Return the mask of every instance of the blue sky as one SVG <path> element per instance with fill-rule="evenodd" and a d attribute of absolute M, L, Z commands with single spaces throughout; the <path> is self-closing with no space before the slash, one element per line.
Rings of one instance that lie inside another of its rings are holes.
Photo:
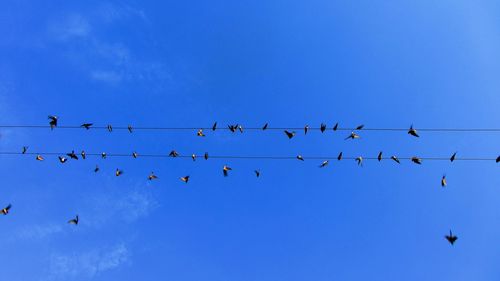
<path fill-rule="evenodd" d="M 217 121 L 221 124 L 238 123 L 249 126 L 291 127 L 333 125 L 406 128 L 413 124 L 418 128 L 449 127 L 493 128 L 499 125 L 500 5 L 497 1 L 200 1 L 3 1 L 0 11 L 0 124 L 46 124 L 49 113 L 60 116 L 60 125 L 78 125 L 85 122 L 107 125 L 206 127 Z M 498 280 L 500 255 L 499 166 L 493 162 L 425 162 L 421 167 L 406 161 L 401 164 L 368 161 L 360 168 L 353 160 L 332 161 L 326 169 L 317 168 L 321 161 L 237 160 L 214 159 L 193 162 L 189 159 L 124 158 L 90 159 L 59 164 L 55 155 L 42 162 L 26 157 L 2 155 L 1 162 L 0 205 L 13 204 L 10 215 L 0 217 L 0 275 L 7 280 L 212 280 L 271 281 L 288 280 Z M 345 132 L 313 132 L 288 140 L 280 131 L 229 133 L 225 131 L 207 132 L 207 138 L 196 138 L 195 132 L 142 132 L 29 129 L 0 129 L 1 151 L 19 151 L 25 144 L 32 151 L 63 151 L 165 153 L 174 149 L 185 155 L 208 151 L 215 155 L 310 155 L 335 156 L 341 151 L 350 156 L 375 156 L 381 150 L 387 154 L 449 157 L 456 150 L 461 157 L 497 157 L 499 136 L 495 133 L 421 133 L 421 139 L 411 138 L 404 132 L 363 132 L 360 141 L 344 141 Z M 443 238 L 450 228 L 460 237 L 453 248 Z M 65 222 L 78 213 L 82 221 L 76 228 Z M 225 179 L 220 170 L 225 163 L 235 170 Z M 446 173 L 449 185 L 445 190 L 440 187 L 441 176 Z M 161 178 L 156 182 L 146 181 L 151 170 Z M 186 174 L 192 177 L 187 186 L 177 179 Z M 125 170 L 123 177 L 114 177 L 116 167 Z M 252 172 L 257 168 L 263 174 L 257 179 Z M 102 169 L 97 175 L 92 172 L 97 163 Z"/>

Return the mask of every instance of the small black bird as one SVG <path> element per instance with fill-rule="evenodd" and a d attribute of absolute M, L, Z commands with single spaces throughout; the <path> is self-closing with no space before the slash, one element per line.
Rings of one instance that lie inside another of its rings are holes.
<path fill-rule="evenodd" d="M 78 225 L 79 221 L 79 217 L 77 214 L 75 218 L 68 221 L 69 224 Z"/>
<path fill-rule="evenodd" d="M 346 136 L 345 140 L 351 139 L 355 140 L 353 139 L 359 139 L 360 137 L 359 135 L 354 132 L 350 132 L 352 133 L 347 137 Z"/>
<path fill-rule="evenodd" d="M 97 173 L 100 169 L 98 165 L 97 164 L 94 170 L 95 173 Z"/>
<path fill-rule="evenodd" d="M 132 155 L 132 156 L 135 160 L 138 156 L 138 153 L 137 152 L 133 152 Z"/>
<path fill-rule="evenodd" d="M 102 152 L 101 154 L 101 158 L 104 159 L 106 159 L 107 155 L 106 152 Z"/>
<path fill-rule="evenodd" d="M 382 160 L 382 155 L 383 155 L 382 151 L 380 151 L 377 158 L 379 162 Z"/>
<path fill-rule="evenodd" d="M 362 130 L 364 127 L 363 123 L 362 125 L 357 126 L 356 129 L 357 130 Z"/>
<path fill-rule="evenodd" d="M 268 123 L 266 123 L 262 128 L 262 130 L 266 130 L 268 127 Z"/>
<path fill-rule="evenodd" d="M 217 122 L 215 122 L 212 127 L 212 131 L 215 131 L 217 128 Z"/>
<path fill-rule="evenodd" d="M 334 127 L 333 126 L 333 131 L 337 131 L 339 124 L 340 123 L 336 123 Z"/>
<path fill-rule="evenodd" d="M 232 170 L 232 168 L 231 168 L 226 165 L 224 165 L 223 168 L 223 174 L 226 178 L 228 175 L 228 171 Z"/>
<path fill-rule="evenodd" d="M 363 164 L 363 158 L 360 156 L 355 159 L 355 160 L 358 164 L 358 166 L 363 166 L 362 162 Z"/>
<path fill-rule="evenodd" d="M 443 175 L 442 179 L 441 180 L 441 185 L 442 187 L 446 187 L 447 185 L 446 175 Z"/>
<path fill-rule="evenodd" d="M 107 128 L 108 132 L 112 132 L 113 130 L 112 125 L 108 124 L 110 125 L 107 125 Z"/>
<path fill-rule="evenodd" d="M 499 163 L 500 161 L 500 157 L 499 155 L 496 159 L 496 163 Z"/>
<path fill-rule="evenodd" d="M 321 133 L 325 133 L 324 132 L 326 129 L 326 124 L 322 123 L 321 122 L 320 129 Z"/>
<path fill-rule="evenodd" d="M 326 160 L 322 162 L 319 167 L 321 168 L 325 167 L 330 163 L 328 162 L 330 161 Z"/>
<path fill-rule="evenodd" d="M 296 158 L 301 161 L 304 161 L 304 159 L 301 155 L 297 155 Z"/>
<path fill-rule="evenodd" d="M 50 120 L 49 123 L 51 129 L 55 128 L 56 126 L 57 128 L 58 122 L 58 118 L 57 116 L 49 115 L 48 118 Z"/>
<path fill-rule="evenodd" d="M 65 163 L 67 160 L 67 158 L 60 156 L 58 156 L 60 163 Z"/>
<path fill-rule="evenodd" d="M 179 153 L 174 150 L 172 150 L 169 154 L 170 157 L 178 157 L 179 155 Z"/>
<path fill-rule="evenodd" d="M 456 152 L 451 156 L 450 161 L 453 162 L 454 162 L 456 158 L 457 152 Z"/>
<path fill-rule="evenodd" d="M 228 125 L 229 130 L 234 133 L 235 132 L 236 132 L 238 125 Z"/>
<path fill-rule="evenodd" d="M 92 123 L 85 123 L 83 124 L 79 127 L 86 128 L 84 129 L 89 130 L 92 125 L 94 124 Z"/>
<path fill-rule="evenodd" d="M 71 159 L 78 160 L 78 157 L 74 151 L 74 149 L 71 153 L 67 153 L 67 156 L 71 158 Z"/>
<path fill-rule="evenodd" d="M 445 239 L 452 245 L 454 245 L 454 244 L 458 238 L 457 236 L 453 235 L 452 231 L 450 229 L 449 235 L 445 235 Z"/>
<path fill-rule="evenodd" d="M 123 171 L 119 169 L 116 169 L 115 173 L 115 177 L 116 175 L 117 177 L 123 174 Z"/>
<path fill-rule="evenodd" d="M 307 124 L 304 128 L 304 134 L 307 134 L 308 130 L 309 130 L 309 126 Z"/>
<path fill-rule="evenodd" d="M 240 132 L 241 133 L 243 133 L 243 128 L 241 124 L 240 126 L 239 124 L 238 129 Z"/>
<path fill-rule="evenodd" d="M 204 157 L 205 160 L 208 160 L 209 156 L 207 152 L 205 152 Z"/>
<path fill-rule="evenodd" d="M 87 159 L 86 158 L 86 152 L 82 150 L 81 155 L 83 160 Z"/>
<path fill-rule="evenodd" d="M 413 127 L 413 125 L 411 125 L 410 130 L 409 128 L 408 134 L 413 136 L 415 137 L 419 137 L 418 133 L 417 132 Z"/>
<path fill-rule="evenodd" d="M 343 152 L 340 152 L 337 158 L 338 161 L 342 160 L 343 156 Z"/>
<path fill-rule="evenodd" d="M 133 129 L 131 125 L 128 125 L 127 130 L 128 128 L 129 133 L 132 133 L 133 131 Z"/>
<path fill-rule="evenodd" d="M 253 171 L 255 172 L 256 176 L 256 177 L 260 177 L 260 171 L 258 170 Z"/>
<path fill-rule="evenodd" d="M 422 160 L 419 158 L 415 156 L 411 158 L 412 159 L 410 160 L 416 164 L 420 165 L 422 164 Z"/>
<path fill-rule="evenodd" d="M 196 159 L 196 155 L 194 154 L 192 154 L 191 157 L 194 162 Z"/>
<path fill-rule="evenodd" d="M 400 160 L 395 156 L 394 156 L 389 157 L 397 163 L 400 164 Z"/>
<path fill-rule="evenodd" d="M 190 176 L 183 176 L 185 177 L 181 177 L 180 180 L 186 183 L 188 183 Z"/>
<path fill-rule="evenodd" d="M 148 177 L 148 180 L 152 181 L 153 180 L 158 179 L 158 178 L 152 171 Z"/>
<path fill-rule="evenodd" d="M 7 215 L 8 214 L 10 209 L 11 209 L 12 205 L 10 203 L 7 207 L 3 208 L 0 212 L 1 213 L 4 215 Z"/>
<path fill-rule="evenodd" d="M 28 148 L 28 146 L 23 146 L 22 153 L 23 154 L 25 154 L 27 152 Z"/>
<path fill-rule="evenodd" d="M 295 136 L 295 133 L 296 135 L 295 131 L 290 132 L 286 130 L 284 132 L 290 140 L 291 139 Z"/>

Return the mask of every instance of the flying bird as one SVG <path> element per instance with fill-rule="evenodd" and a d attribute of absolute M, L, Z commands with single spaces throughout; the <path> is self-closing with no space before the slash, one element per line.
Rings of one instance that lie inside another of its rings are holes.
<path fill-rule="evenodd" d="M 212 131 L 215 131 L 217 128 L 217 122 L 215 122 L 212 127 Z"/>
<path fill-rule="evenodd" d="M 49 115 L 48 118 L 50 120 L 49 123 L 51 129 L 55 128 L 56 126 L 57 128 L 58 122 L 58 118 L 57 116 Z"/>
<path fill-rule="evenodd" d="M 339 124 L 340 123 L 336 123 L 333 128 L 333 131 L 337 131 Z"/>
<path fill-rule="evenodd" d="M 364 127 L 363 123 L 362 125 L 357 126 L 355 130 L 362 130 Z"/>
<path fill-rule="evenodd" d="M 68 221 L 69 224 L 78 225 L 79 221 L 79 217 L 77 214 L 75 218 Z"/>
<path fill-rule="evenodd" d="M 260 177 L 260 171 L 258 170 L 253 171 L 255 172 L 256 177 Z"/>
<path fill-rule="evenodd" d="M 67 160 L 67 158 L 60 156 L 58 156 L 60 163 L 65 163 Z"/>
<path fill-rule="evenodd" d="M 172 150 L 169 154 L 170 157 L 178 157 L 179 155 L 179 153 L 174 150 Z"/>
<path fill-rule="evenodd" d="M 231 168 L 226 165 L 224 165 L 223 168 L 223 174 L 226 178 L 228 175 L 228 171 L 232 170 L 232 168 Z"/>
<path fill-rule="evenodd" d="M 36 158 L 37 161 L 43 161 L 44 159 L 41 155 L 37 155 Z"/>
<path fill-rule="evenodd" d="M 23 146 L 22 153 L 23 154 L 25 154 L 27 152 L 28 148 L 28 146 Z"/>
<path fill-rule="evenodd" d="M 86 152 L 82 150 L 81 155 L 83 160 L 87 159 L 86 158 Z"/>
<path fill-rule="evenodd" d="M 409 128 L 408 134 L 413 136 L 415 137 L 419 137 L 418 133 L 417 133 L 416 129 L 413 128 L 413 125 L 411 125 L 410 130 Z"/>
<path fill-rule="evenodd" d="M 400 160 L 395 156 L 391 156 L 390 158 L 397 163 L 400 164 Z"/>
<path fill-rule="evenodd" d="M 262 130 L 266 130 L 268 127 L 268 123 L 266 123 L 262 128 Z"/>
<path fill-rule="evenodd" d="M 116 169 L 115 173 L 115 177 L 116 175 L 117 177 L 123 174 L 123 171 L 119 169 Z"/>
<path fill-rule="evenodd" d="M 343 156 L 343 152 L 340 152 L 337 158 L 338 161 L 342 160 Z"/>
<path fill-rule="evenodd" d="M 102 152 L 101 154 L 101 158 L 104 159 L 106 159 L 107 155 L 105 152 Z"/>
<path fill-rule="evenodd" d="M 353 139 L 359 139 L 360 137 L 359 135 L 354 132 L 350 132 L 352 133 L 347 137 L 346 136 L 345 140 L 351 139 L 355 140 Z"/>
<path fill-rule="evenodd" d="M 94 170 L 95 173 L 97 173 L 100 169 L 98 165 L 97 164 Z"/>
<path fill-rule="evenodd" d="M 4 208 L 0 211 L 3 215 L 7 215 L 8 214 L 10 209 L 11 209 L 12 205 L 10 203 L 8 206 Z"/>
<path fill-rule="evenodd" d="M 445 239 L 452 245 L 454 245 L 454 244 L 458 238 L 458 237 L 453 234 L 451 230 L 450 231 L 448 235 L 445 235 Z"/>
<path fill-rule="evenodd" d="M 128 128 L 129 133 L 132 133 L 133 131 L 133 129 L 131 125 L 128 125 L 127 130 Z"/>
<path fill-rule="evenodd" d="M 185 177 L 181 177 L 180 180 L 186 183 L 188 183 L 190 176 L 183 176 Z"/>
<path fill-rule="evenodd" d="M 358 166 L 363 166 L 362 162 L 363 164 L 363 158 L 360 156 L 355 159 L 355 160 L 358 164 Z"/>
<path fill-rule="evenodd" d="M 110 125 L 107 125 L 107 128 L 108 132 L 112 132 L 113 130 L 112 125 L 108 124 Z"/>
<path fill-rule="evenodd" d="M 83 124 L 79 127 L 86 128 L 84 129 L 89 130 L 92 125 L 94 124 L 92 123 L 85 123 Z"/>
<path fill-rule="evenodd" d="M 307 134 L 308 130 L 309 130 L 309 126 L 307 124 L 304 128 L 304 134 Z"/>
<path fill-rule="evenodd" d="M 296 135 L 295 131 L 290 132 L 286 130 L 284 132 L 290 140 L 291 139 L 295 136 L 295 133 Z"/>
<path fill-rule="evenodd" d="M 74 151 L 74 150 L 70 153 L 65 154 L 72 159 L 78 160 L 78 157 Z"/>
<path fill-rule="evenodd" d="M 326 160 L 322 162 L 319 167 L 321 168 L 325 167 L 330 163 L 328 162 L 330 161 Z"/>
<path fill-rule="evenodd" d="M 326 124 L 322 123 L 321 122 L 320 129 L 321 133 L 325 133 L 324 132 L 326 129 Z"/>
<path fill-rule="evenodd" d="M 297 155 L 296 158 L 301 161 L 304 161 L 304 159 L 301 155 Z"/>
<path fill-rule="evenodd" d="M 152 181 L 153 180 L 158 179 L 158 178 L 152 171 L 148 177 L 148 180 Z"/>
<path fill-rule="evenodd" d="M 383 158 L 383 153 L 381 150 L 378 155 L 377 160 L 380 162 Z"/>
<path fill-rule="evenodd" d="M 415 156 L 411 158 L 411 161 L 415 163 L 416 164 L 421 165 L 422 163 L 422 162 L 421 158 Z"/>
<path fill-rule="evenodd" d="M 441 185 L 442 187 L 446 187 L 447 185 L 446 175 L 443 175 L 441 181 Z"/>
<path fill-rule="evenodd" d="M 208 160 L 209 156 L 207 152 L 205 152 L 204 157 L 205 160 Z"/>
<path fill-rule="evenodd" d="M 202 129 L 199 129 L 197 133 L 197 136 L 201 137 L 205 137 L 205 134 L 204 134 Z"/>
<path fill-rule="evenodd" d="M 450 161 L 453 162 L 454 162 L 456 158 L 457 152 L 456 152 L 451 156 Z"/>

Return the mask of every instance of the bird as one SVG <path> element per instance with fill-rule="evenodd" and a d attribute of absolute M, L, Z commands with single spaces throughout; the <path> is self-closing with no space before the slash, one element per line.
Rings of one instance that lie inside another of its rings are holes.
<path fill-rule="evenodd" d="M 453 162 L 454 162 L 456 158 L 457 152 L 456 152 L 451 156 L 450 161 Z"/>
<path fill-rule="evenodd" d="M 416 129 L 413 128 L 413 125 L 411 125 L 410 130 L 409 128 L 408 134 L 413 136 L 415 137 L 419 137 L 418 133 L 417 133 Z"/>
<path fill-rule="evenodd" d="M 132 133 L 133 131 L 133 129 L 131 125 L 128 125 L 127 130 L 128 128 L 129 133 Z"/>
<path fill-rule="evenodd" d="M 416 164 L 417 164 L 421 165 L 422 163 L 422 162 L 421 158 L 415 156 L 411 158 L 411 161 L 415 163 Z"/>
<path fill-rule="evenodd" d="M 363 158 L 360 156 L 355 159 L 355 160 L 358 164 L 358 166 L 363 166 L 362 162 L 363 164 Z"/>
<path fill-rule="evenodd" d="M 43 161 L 44 159 L 41 155 L 37 155 L 36 158 L 37 161 Z"/>
<path fill-rule="evenodd" d="M 350 132 L 352 133 L 347 137 L 346 136 L 345 140 L 352 139 L 359 139 L 360 137 L 359 135 L 354 132 Z"/>
<path fill-rule="evenodd" d="M 307 134 L 308 130 L 309 130 L 309 126 L 307 124 L 304 128 L 304 134 Z"/>
<path fill-rule="evenodd" d="M 60 163 L 65 163 L 67 160 L 67 158 L 60 156 L 58 156 Z"/>
<path fill-rule="evenodd" d="M 389 157 L 397 163 L 400 164 L 400 161 L 396 156 L 392 155 L 394 156 Z"/>
<path fill-rule="evenodd" d="M 108 132 L 112 132 L 113 130 L 112 125 L 108 124 L 107 127 Z"/>
<path fill-rule="evenodd" d="M 68 156 L 72 159 L 78 160 L 78 157 L 74 151 L 74 150 L 70 153 L 65 154 Z"/>
<path fill-rule="evenodd" d="M 123 171 L 119 169 L 116 169 L 115 173 L 115 177 L 116 175 L 117 177 L 123 174 Z"/>
<path fill-rule="evenodd" d="M 499 163 L 500 161 L 500 157 L 499 155 L 496 159 L 496 163 Z"/>
<path fill-rule="evenodd" d="M 194 162 L 196 159 L 196 155 L 194 154 L 192 154 L 191 157 Z"/>
<path fill-rule="evenodd" d="M 148 177 L 148 180 L 151 180 L 149 181 L 153 180 L 158 179 L 158 178 L 152 171 Z"/>
<path fill-rule="evenodd" d="M 290 132 L 286 130 L 284 132 L 290 140 L 291 139 L 295 136 L 295 133 L 296 135 L 295 131 Z"/>
<path fill-rule="evenodd" d="M 22 153 L 23 154 L 25 154 L 27 152 L 28 148 L 28 146 L 23 146 Z"/>
<path fill-rule="evenodd" d="M 364 127 L 363 123 L 362 125 L 357 126 L 356 129 L 357 130 L 362 130 Z"/>
<path fill-rule="evenodd" d="M 338 161 L 342 160 L 343 156 L 343 152 L 340 152 L 337 158 Z"/>
<path fill-rule="evenodd" d="M 178 157 L 179 155 L 179 153 L 174 150 L 172 150 L 169 154 L 170 157 Z"/>
<path fill-rule="evenodd" d="M 330 163 L 328 162 L 330 161 L 326 160 L 322 162 L 319 167 L 321 168 L 325 167 Z"/>
<path fill-rule="evenodd" d="M 83 124 L 79 127 L 86 128 L 84 129 L 89 130 L 92 125 L 94 124 L 92 123 L 85 123 Z"/>
<path fill-rule="evenodd" d="M 231 168 L 226 165 L 224 165 L 223 168 L 223 174 L 226 178 L 228 175 L 228 171 L 232 170 L 232 168 Z"/>
<path fill-rule="evenodd" d="M 301 155 L 297 155 L 296 158 L 301 161 L 304 161 L 304 159 Z"/>
<path fill-rule="evenodd" d="M 188 183 L 190 176 L 189 175 L 187 176 L 181 177 L 180 180 L 186 183 Z"/>
<path fill-rule="evenodd" d="M 199 129 L 197 133 L 197 136 L 201 137 L 205 137 L 205 134 L 204 134 L 202 129 Z"/>
<path fill-rule="evenodd" d="M 137 152 L 133 152 L 132 155 L 133 158 L 137 158 L 138 157 L 138 153 Z"/>
<path fill-rule="evenodd" d="M 229 130 L 234 133 L 236 130 L 238 125 L 228 125 Z"/>
<path fill-rule="evenodd" d="M 333 131 L 337 131 L 339 124 L 340 123 L 336 123 L 333 128 Z"/>
<path fill-rule="evenodd" d="M 255 172 L 256 177 L 260 177 L 260 171 L 258 170 L 253 171 Z"/>
<path fill-rule="evenodd" d="M 321 133 L 325 133 L 324 132 L 326 129 L 326 124 L 322 123 L 321 122 L 320 129 Z"/>
<path fill-rule="evenodd" d="M 68 222 L 69 224 L 78 225 L 79 221 L 79 217 L 77 214 L 76 217 L 74 219 L 70 219 Z"/>
<path fill-rule="evenodd" d="M 83 160 L 87 159 L 86 158 L 86 152 L 82 150 L 81 155 Z"/>
<path fill-rule="evenodd" d="M 208 160 L 209 156 L 207 152 L 205 152 L 204 157 L 205 160 Z"/>
<path fill-rule="evenodd" d="M 238 129 L 240 132 L 241 133 L 243 133 L 243 128 L 241 124 L 240 126 L 239 124 Z"/>
<path fill-rule="evenodd" d="M 383 154 L 381 150 L 378 155 L 377 160 L 380 162 L 382 159 Z"/>
<path fill-rule="evenodd" d="M 458 237 L 453 234 L 451 230 L 450 231 L 448 235 L 445 235 L 445 239 L 452 245 L 454 245 L 454 244 L 458 238 Z"/>
<path fill-rule="evenodd" d="M 4 208 L 0 211 L 3 215 L 7 215 L 8 214 L 10 209 L 11 209 L 12 205 L 10 204 Z"/>
<path fill-rule="evenodd" d="M 104 159 L 106 159 L 107 155 L 106 152 L 102 152 L 101 154 L 101 158 Z"/>
<path fill-rule="evenodd" d="M 51 129 L 55 128 L 56 126 L 57 128 L 58 122 L 58 117 L 56 116 L 50 115 L 49 114 L 48 119 L 50 119 L 49 124 Z"/>
<path fill-rule="evenodd" d="M 97 164 L 94 170 L 95 173 L 97 173 L 100 169 L 98 165 Z"/>
<path fill-rule="evenodd" d="M 213 126 L 212 127 L 212 131 L 215 131 L 217 128 L 217 122 L 214 122 Z"/>
<path fill-rule="evenodd" d="M 443 175 L 441 181 L 441 185 L 442 187 L 446 187 L 447 185 L 446 175 Z"/>
<path fill-rule="evenodd" d="M 266 123 L 262 128 L 262 130 L 266 130 L 268 127 L 268 123 Z"/>

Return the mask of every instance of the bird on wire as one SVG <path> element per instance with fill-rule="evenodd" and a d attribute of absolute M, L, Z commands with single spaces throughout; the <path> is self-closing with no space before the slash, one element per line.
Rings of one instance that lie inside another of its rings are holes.
<path fill-rule="evenodd" d="M 23 146 L 22 150 L 22 154 L 25 154 L 27 152 L 28 148 L 28 146 Z"/>
<path fill-rule="evenodd" d="M 410 130 L 409 128 L 408 134 L 415 137 L 420 137 L 417 132 L 416 129 L 413 128 L 413 125 L 411 125 Z"/>
<path fill-rule="evenodd" d="M 68 223 L 68 224 L 77 225 L 78 225 L 79 221 L 79 216 L 77 215 L 76 214 L 75 218 L 69 220 Z"/>
<path fill-rule="evenodd" d="M 129 133 L 132 133 L 133 131 L 133 129 L 131 125 L 128 125 L 127 130 L 128 128 Z"/>
<path fill-rule="evenodd" d="M 457 152 L 456 152 L 450 157 L 450 161 L 453 162 L 457 159 L 456 158 Z"/>
<path fill-rule="evenodd" d="M 2 215 L 7 215 L 9 212 L 12 206 L 10 203 L 9 205 L 4 208 L 1 210 L 0 209 L 0 213 L 4 214 Z"/>
<path fill-rule="evenodd" d="M 380 151 L 377 157 L 377 160 L 380 162 L 383 158 L 383 153 L 384 152 Z"/>
<path fill-rule="evenodd" d="M 266 123 L 262 128 L 262 130 L 266 130 L 268 127 L 268 123 Z"/>
<path fill-rule="evenodd" d="M 338 161 L 342 160 L 343 156 L 343 152 L 340 152 L 337 158 Z"/>
<path fill-rule="evenodd" d="M 192 154 L 191 157 L 193 161 L 195 161 L 197 156 L 194 154 Z"/>
<path fill-rule="evenodd" d="M 205 151 L 204 158 L 206 160 L 208 160 L 209 156 L 210 155 L 206 152 Z"/>
<path fill-rule="evenodd" d="M 397 157 L 393 155 L 393 156 L 390 157 L 392 160 L 399 164 L 400 164 L 400 160 L 397 158 L 399 157 Z"/>
<path fill-rule="evenodd" d="M 451 230 L 450 231 L 448 235 L 445 235 L 445 239 L 452 245 L 454 245 L 454 244 L 458 238 L 457 236 L 453 234 Z"/>
<path fill-rule="evenodd" d="M 213 126 L 212 124 L 212 131 L 215 131 L 217 128 L 217 122 L 214 122 Z"/>
<path fill-rule="evenodd" d="M 320 128 L 321 133 L 324 133 L 326 129 L 327 125 L 323 123 L 321 123 Z"/>
<path fill-rule="evenodd" d="M 307 134 L 308 130 L 309 130 L 309 126 L 307 124 L 304 128 L 304 134 Z"/>
<path fill-rule="evenodd" d="M 357 162 L 358 166 L 363 166 L 363 157 L 360 156 L 356 158 L 355 161 Z"/>
<path fill-rule="evenodd" d="M 304 161 L 304 159 L 301 155 L 297 155 L 296 158 L 301 161 Z"/>
<path fill-rule="evenodd" d="M 228 171 L 232 170 L 232 168 L 228 167 L 230 166 L 224 165 L 223 168 L 223 173 L 224 177 L 227 177 L 228 175 Z"/>
<path fill-rule="evenodd" d="M 496 159 L 496 163 L 499 163 L 500 161 L 500 157 L 499 155 Z"/>
<path fill-rule="evenodd" d="M 364 127 L 363 123 L 362 125 L 357 126 L 355 130 L 362 130 Z"/>
<path fill-rule="evenodd" d="M 106 152 L 102 152 L 101 154 L 101 158 L 104 159 L 108 158 L 107 157 L 107 156 Z"/>
<path fill-rule="evenodd" d="M 255 172 L 256 177 L 260 177 L 260 171 L 258 170 L 253 171 Z"/>
<path fill-rule="evenodd" d="M 49 115 L 48 118 L 50 120 L 49 123 L 51 130 L 55 128 L 56 126 L 57 128 L 58 122 L 58 117 L 53 115 Z"/>
<path fill-rule="evenodd" d="M 351 133 L 347 138 L 346 136 L 345 140 L 351 139 L 355 140 L 353 139 L 359 139 L 360 137 L 357 133 L 353 132 L 351 132 Z"/>
<path fill-rule="evenodd" d="M 88 130 L 92 127 L 90 126 L 93 126 L 93 123 L 85 123 L 83 124 L 79 127 L 86 128 L 84 129 Z"/>
<path fill-rule="evenodd" d="M 333 128 L 333 131 L 337 131 L 339 126 L 339 123 L 336 123 Z"/>
<path fill-rule="evenodd" d="M 180 156 L 179 153 L 174 150 L 172 150 L 169 154 L 170 157 L 175 157 L 173 158 Z"/>
<path fill-rule="evenodd" d="M 415 156 L 411 158 L 411 161 L 415 163 L 416 164 L 421 165 L 422 163 L 422 162 L 421 158 Z"/>
<path fill-rule="evenodd" d="M 295 135 L 296 134 L 295 131 L 290 132 L 290 131 L 285 130 L 284 132 L 289 139 L 292 139 Z"/>
<path fill-rule="evenodd" d="M 232 133 L 236 132 L 238 125 L 228 125 L 228 129 L 232 132 L 234 132 Z"/>
<path fill-rule="evenodd" d="M 78 160 L 78 157 L 74 151 L 74 150 L 70 153 L 65 154 L 72 159 L 77 160 Z"/>
<path fill-rule="evenodd" d="M 133 152 L 132 155 L 132 156 L 135 160 L 138 156 L 138 153 L 137 152 Z"/>
<path fill-rule="evenodd" d="M 86 158 L 86 152 L 83 150 L 82 149 L 81 156 L 84 161 Z"/>
<path fill-rule="evenodd" d="M 58 156 L 60 163 L 65 163 L 67 160 L 68 159 L 62 156 Z"/>
<path fill-rule="evenodd" d="M 240 132 L 241 133 L 243 133 L 243 128 L 241 124 L 240 126 L 239 124 L 238 129 Z"/>
<path fill-rule="evenodd" d="M 113 130 L 113 129 L 112 125 L 108 124 L 107 127 L 108 132 L 112 132 Z"/>

